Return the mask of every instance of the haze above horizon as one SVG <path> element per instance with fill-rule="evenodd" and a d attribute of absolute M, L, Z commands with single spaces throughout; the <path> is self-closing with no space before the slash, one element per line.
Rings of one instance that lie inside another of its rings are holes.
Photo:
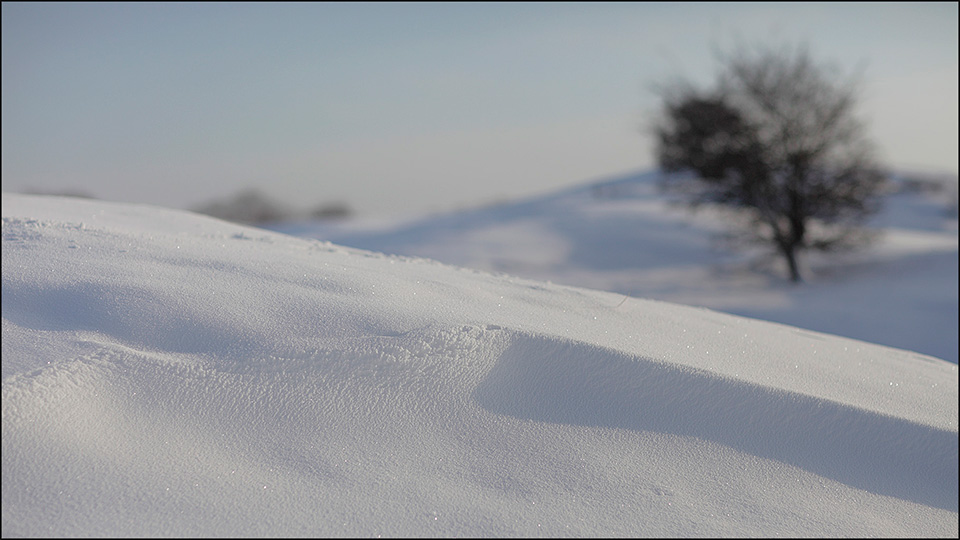
<path fill-rule="evenodd" d="M 678 75 L 707 81 L 715 69 L 714 50 L 740 42 L 803 42 L 815 56 L 861 78 L 861 113 L 886 165 L 958 173 L 958 21 L 956 3 L 830 4 L 549 3 L 87 4 L 3 3 L 2 8 L 2 190 L 79 190 L 104 199 L 187 208 L 254 186 L 289 204 L 305 206 L 340 200 L 365 215 L 416 214 L 525 195 L 653 166 L 652 142 L 643 129 L 659 102 L 650 85 Z"/>

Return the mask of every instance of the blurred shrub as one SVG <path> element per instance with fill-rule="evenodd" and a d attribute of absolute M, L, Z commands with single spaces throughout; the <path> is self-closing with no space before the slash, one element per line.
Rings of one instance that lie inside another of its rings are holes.
<path fill-rule="evenodd" d="M 221 219 L 238 223 L 257 225 L 287 219 L 291 216 L 291 212 L 288 208 L 256 189 L 252 188 L 243 191 L 229 199 L 221 201 L 217 201 L 195 208 L 194 211 Z"/>

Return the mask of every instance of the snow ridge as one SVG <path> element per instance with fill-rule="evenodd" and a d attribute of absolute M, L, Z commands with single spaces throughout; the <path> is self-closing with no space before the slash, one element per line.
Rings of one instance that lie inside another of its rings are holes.
<path fill-rule="evenodd" d="M 98 202 L 3 195 L 3 309 L 2 464 L 3 536 L 189 536 L 765 536 L 957 535 L 957 365 L 918 354 L 700 309 L 453 267 L 427 260 L 389 256 L 247 228 L 181 212 Z"/>
<path fill-rule="evenodd" d="M 529 336 L 517 336 L 476 391 L 477 400 L 488 410 L 530 420 L 678 434 L 716 442 L 742 451 L 793 465 L 865 490 L 957 511 L 956 487 L 958 446 L 956 432 L 942 429 L 819 398 L 731 379 L 711 372 L 633 356 L 584 343 Z M 876 475 L 877 470 L 889 471 L 883 476 Z"/>

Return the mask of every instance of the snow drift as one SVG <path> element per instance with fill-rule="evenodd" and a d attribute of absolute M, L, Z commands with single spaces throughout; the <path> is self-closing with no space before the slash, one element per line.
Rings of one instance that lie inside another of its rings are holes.
<path fill-rule="evenodd" d="M 779 258 L 764 264 L 761 250 L 718 249 L 712 237 L 730 232 L 730 216 L 705 207 L 692 215 L 685 205 L 673 204 L 656 186 L 661 174 L 655 171 L 603 180 L 515 202 L 405 221 L 373 224 L 355 220 L 343 222 L 289 222 L 272 224 L 274 230 L 385 253 L 429 258 L 450 264 L 490 271 L 501 271 L 528 278 L 708 308 L 915 351 L 958 363 L 958 248 L 955 176 L 917 180 L 915 175 L 894 179 L 881 211 L 870 224 L 879 234 L 879 242 L 862 252 L 824 257 L 808 252 L 802 258 L 808 281 L 799 288 L 785 279 L 785 270 L 767 265 L 783 264 Z"/>
<path fill-rule="evenodd" d="M 958 366 L 925 355 L 702 309 L 452 267 L 424 259 L 389 256 L 230 224 L 192 214 L 143 206 L 3 194 L 2 533 L 6 535 L 337 536 L 648 536 L 818 535 L 825 536 L 957 536 Z"/>

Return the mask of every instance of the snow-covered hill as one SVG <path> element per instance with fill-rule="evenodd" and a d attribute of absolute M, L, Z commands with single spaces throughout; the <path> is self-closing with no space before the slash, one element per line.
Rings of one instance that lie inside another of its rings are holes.
<path fill-rule="evenodd" d="M 455 267 L 424 259 L 390 256 L 226 223 L 186 212 L 74 199 L 3 194 L 2 266 L 2 535 L 15 536 L 957 536 L 958 365 L 916 353 L 687 306 Z M 670 255 L 678 265 L 688 256 L 682 247 Z M 615 270 L 615 259 L 597 263 Z"/>
<path fill-rule="evenodd" d="M 883 212 L 875 217 L 872 225 L 882 232 L 879 243 L 867 251 L 836 258 L 806 257 L 807 283 L 797 287 L 784 279 L 779 260 L 759 258 L 757 251 L 730 251 L 713 240 L 728 229 L 717 214 L 704 210 L 694 215 L 664 198 L 656 187 L 657 173 L 651 172 L 607 180 L 523 201 L 400 223 L 283 223 L 272 229 L 385 253 L 425 257 L 457 265 L 612 292 L 704 307 L 921 352 L 957 363 L 958 359 L 958 246 L 955 178 L 915 174 L 895 178 L 899 190 L 888 195 Z"/>

